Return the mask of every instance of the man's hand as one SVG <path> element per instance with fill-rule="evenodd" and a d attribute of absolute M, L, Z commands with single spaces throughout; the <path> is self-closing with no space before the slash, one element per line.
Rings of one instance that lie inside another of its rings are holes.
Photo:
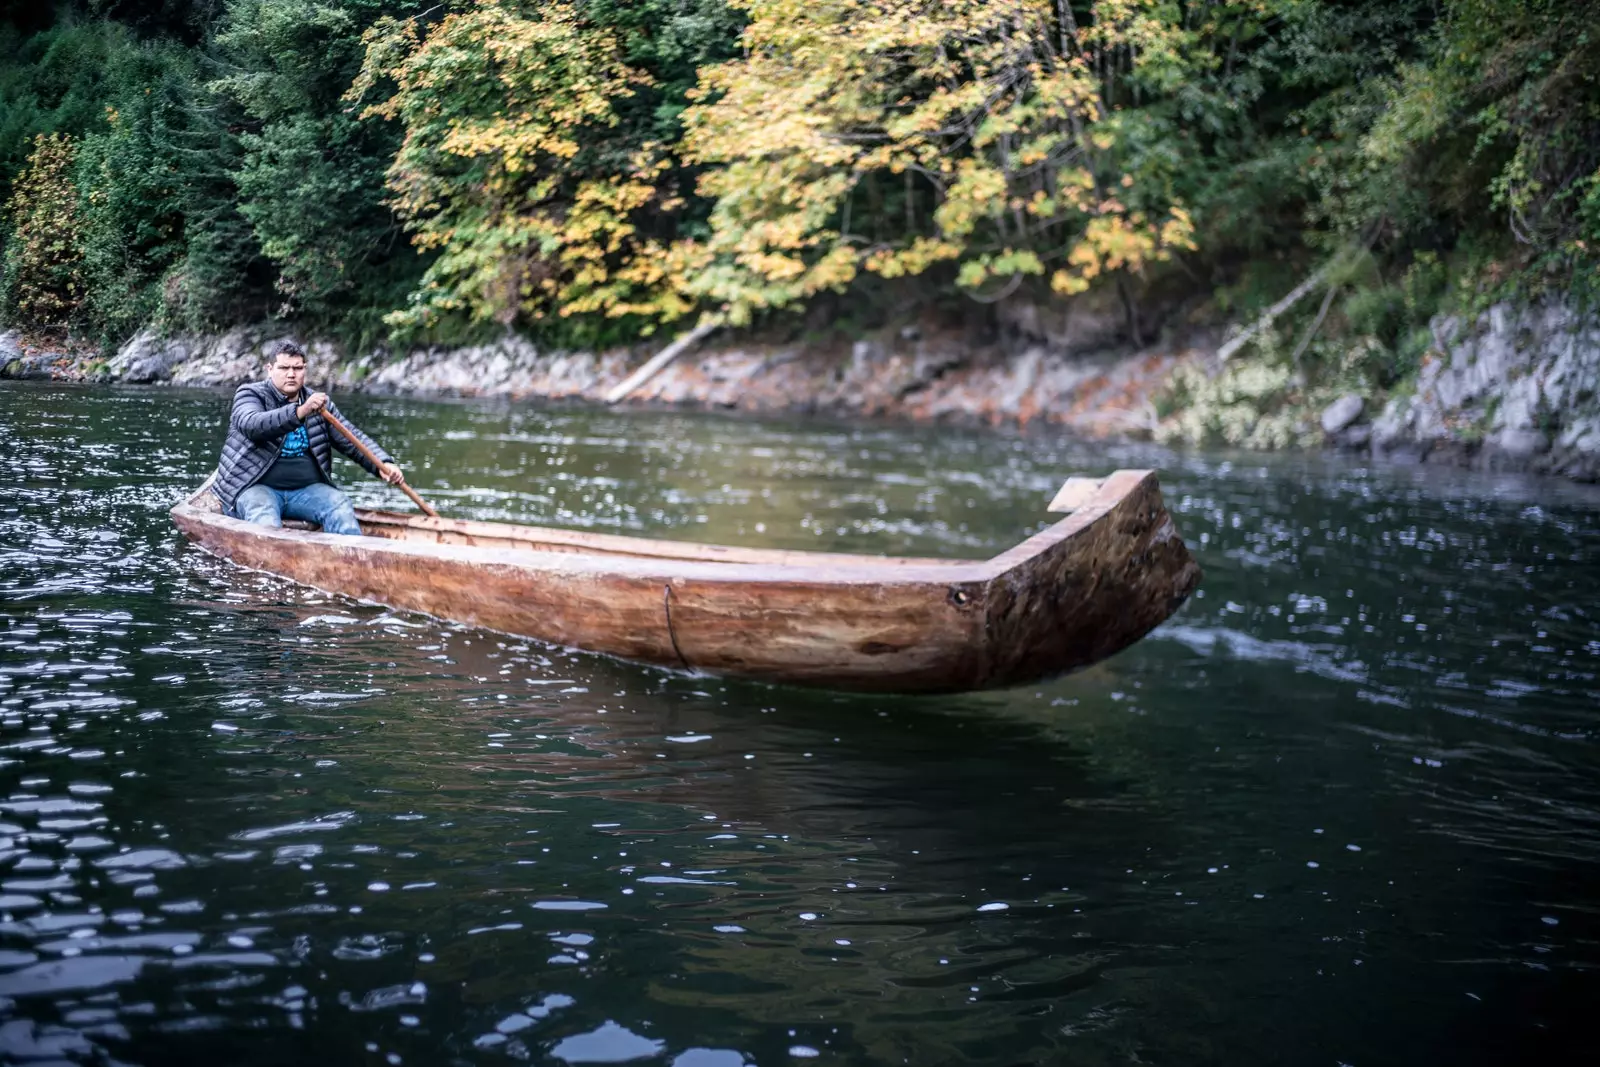
<path fill-rule="evenodd" d="M 323 410 L 328 402 L 328 395 L 323 392 L 315 392 L 304 402 L 297 407 L 296 412 L 299 420 L 303 422 L 312 415 Z"/>
<path fill-rule="evenodd" d="M 388 484 L 397 486 L 406 484 L 402 470 L 396 465 L 389 462 L 380 467 L 380 475 Z"/>

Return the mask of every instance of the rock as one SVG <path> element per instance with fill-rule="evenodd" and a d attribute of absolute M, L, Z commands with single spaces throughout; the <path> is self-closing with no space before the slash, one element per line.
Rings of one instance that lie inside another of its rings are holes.
<path fill-rule="evenodd" d="M 1461 333 L 1462 323 L 1458 317 L 1451 315 L 1441 315 L 1434 317 L 1429 326 L 1436 348 L 1445 352 L 1449 351 Z"/>
<path fill-rule="evenodd" d="M 940 345 L 919 345 L 914 359 L 912 373 L 917 389 L 924 389 L 953 368 L 963 364 L 967 354 L 960 348 Z"/>
<path fill-rule="evenodd" d="M 1592 453 L 1600 456 L 1600 415 L 1591 415 L 1586 417 L 1571 419 L 1564 426 L 1558 442 L 1565 451 Z"/>
<path fill-rule="evenodd" d="M 65 352 L 29 349 L 24 346 L 19 333 L 13 330 L 0 334 L 0 377 L 17 380 L 48 379 L 54 377 L 55 364 L 64 358 Z"/>
<path fill-rule="evenodd" d="M 1018 414 L 1025 398 L 1035 385 L 1044 359 L 1044 350 L 1035 346 L 1026 351 L 1012 366 L 1010 380 L 995 401 L 996 410 L 1010 414 Z"/>
<path fill-rule="evenodd" d="M 187 339 L 177 338 L 168 339 L 158 336 L 151 328 L 142 331 L 124 345 L 106 366 L 106 376 L 114 380 L 135 383 L 146 383 L 166 380 L 171 377 L 174 366 L 189 359 L 192 345 Z"/>
<path fill-rule="evenodd" d="M 968 330 L 929 322 L 901 327 L 848 346 L 803 344 L 712 349 L 681 359 L 651 382 L 638 399 L 777 412 L 824 412 L 1025 425 L 1036 420 L 1092 437 L 1201 433 L 1205 427 L 1158 414 L 1164 389 L 1213 374 L 1210 344 L 1176 349 L 1168 342 L 1132 353 L 1122 348 L 1125 318 L 1112 290 L 1104 290 L 1065 302 L 1004 301 L 997 338 L 977 344 Z M 1355 392 L 1340 397 L 1315 416 L 1299 410 L 1265 419 L 1235 404 L 1259 448 L 1321 439 L 1331 447 L 1414 461 L 1469 463 L 1496 469 L 1530 469 L 1600 480 L 1600 319 L 1559 302 L 1533 307 L 1498 306 L 1475 318 L 1438 316 L 1430 324 L 1433 342 L 1415 376 L 1379 409 Z M 379 393 L 599 399 L 648 355 L 641 346 L 602 352 L 541 352 L 525 339 L 509 334 L 481 346 L 344 353 L 329 343 L 301 336 L 312 358 L 312 385 Z M 103 365 L 87 347 L 45 352 L 24 344 L 18 331 L 0 331 L 0 377 L 103 377 L 124 381 L 224 387 L 261 376 L 263 356 L 283 334 L 283 323 L 262 323 L 215 335 L 168 338 L 143 330 Z"/>
<path fill-rule="evenodd" d="M 1125 339 L 1127 324 L 1126 315 L 1114 287 L 1102 286 L 1064 300 L 1054 299 L 1042 304 L 1021 296 L 1001 301 L 995 307 L 996 319 L 1002 330 L 1028 341 L 1044 343 L 1052 352 L 1060 354 L 1088 353 L 1114 346 Z"/>
<path fill-rule="evenodd" d="M 1326 434 L 1333 435 L 1338 433 L 1354 423 L 1360 418 L 1365 406 L 1364 398 L 1356 394 L 1346 394 L 1329 405 L 1321 414 L 1321 427 Z"/>
<path fill-rule="evenodd" d="M 1343 449 L 1358 450 L 1368 446 L 1372 438 L 1372 427 L 1368 425 L 1354 425 L 1347 428 L 1336 436 L 1335 441 L 1338 447 Z"/>
<path fill-rule="evenodd" d="M 1590 457 L 1600 456 L 1600 319 L 1561 300 L 1533 306 L 1496 305 L 1472 320 L 1440 315 L 1430 322 L 1435 348 L 1425 355 L 1411 393 L 1391 401 L 1372 424 L 1373 451 L 1387 454 L 1416 447 L 1435 450 L 1440 459 L 1458 455 L 1461 461 L 1496 469 L 1529 469 L 1587 472 L 1595 467 Z M 1485 433 L 1481 451 L 1475 442 Z"/>
<path fill-rule="evenodd" d="M 870 369 L 873 364 L 881 360 L 885 353 L 882 345 L 872 340 L 859 340 L 852 345 L 850 372 L 851 376 L 855 377 L 870 373 Z"/>
<path fill-rule="evenodd" d="M 1388 450 L 1400 444 L 1411 436 L 1412 405 L 1405 400 L 1391 399 L 1371 426 L 1371 440 L 1378 450 Z"/>
<path fill-rule="evenodd" d="M 1499 404 L 1491 428 L 1503 431 L 1518 431 L 1534 429 L 1539 424 L 1540 410 L 1537 382 L 1530 378 L 1524 378 L 1507 384 L 1499 396 Z"/>
<path fill-rule="evenodd" d="M 166 357 L 168 361 L 161 380 L 170 380 L 173 384 L 201 386 L 230 386 L 262 376 L 268 342 L 261 327 L 239 327 L 221 335 L 170 341 Z M 327 372 L 326 366 L 314 361 L 311 365 L 310 384 L 320 386 Z M 182 347 L 182 358 L 172 349 Z"/>
<path fill-rule="evenodd" d="M 1536 430 L 1518 429 L 1504 429 L 1495 434 L 1488 442 L 1492 447 L 1510 457 L 1521 458 L 1531 457 L 1548 451 L 1551 446 L 1550 438 L 1545 434 Z"/>

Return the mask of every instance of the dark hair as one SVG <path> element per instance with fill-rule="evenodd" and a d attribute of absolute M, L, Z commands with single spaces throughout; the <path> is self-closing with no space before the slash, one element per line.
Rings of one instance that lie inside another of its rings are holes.
<path fill-rule="evenodd" d="M 283 340 L 276 345 L 268 358 L 270 362 L 275 362 L 278 356 L 284 355 L 297 356 L 303 361 L 307 360 L 306 354 L 302 347 L 293 341 L 289 340 Z"/>

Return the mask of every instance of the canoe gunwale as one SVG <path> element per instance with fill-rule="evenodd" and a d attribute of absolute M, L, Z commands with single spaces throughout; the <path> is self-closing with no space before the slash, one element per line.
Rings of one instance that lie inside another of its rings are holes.
<path fill-rule="evenodd" d="M 383 510 L 357 509 L 358 522 L 402 527 L 408 531 L 457 533 L 529 541 L 528 547 L 503 548 L 368 535 L 359 542 L 362 551 L 460 560 L 487 565 L 534 566 L 574 573 L 601 573 L 705 581 L 808 583 L 849 586 L 867 583 L 962 584 L 990 582 L 1093 525 L 1154 474 L 1148 470 L 1120 470 L 1105 479 L 1096 494 L 1076 510 L 1013 547 L 985 560 L 953 560 L 743 548 L 471 520 L 460 520 Z M 214 475 L 172 510 L 173 517 L 289 544 L 319 544 L 349 548 L 352 538 L 317 531 L 267 527 L 224 515 L 219 508 L 199 503 L 209 492 Z M 692 558 L 705 550 L 730 553 L 731 558 Z M 584 550 L 574 537 L 598 541 L 596 550 Z M 537 546 L 543 542 L 563 546 L 551 551 Z M 644 551 L 634 554 L 622 547 L 631 543 Z M 685 550 L 689 555 L 667 554 Z"/>

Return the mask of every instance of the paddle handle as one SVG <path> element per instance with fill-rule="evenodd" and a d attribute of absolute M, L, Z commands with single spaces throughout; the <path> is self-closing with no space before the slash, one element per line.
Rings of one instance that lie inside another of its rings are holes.
<path fill-rule="evenodd" d="M 381 470 L 385 463 L 368 446 L 337 418 L 324 409 L 317 413 L 332 427 L 340 433 L 375 467 Z M 398 487 L 429 517 L 438 517 L 438 512 L 415 492 L 409 485 L 402 483 Z"/>

